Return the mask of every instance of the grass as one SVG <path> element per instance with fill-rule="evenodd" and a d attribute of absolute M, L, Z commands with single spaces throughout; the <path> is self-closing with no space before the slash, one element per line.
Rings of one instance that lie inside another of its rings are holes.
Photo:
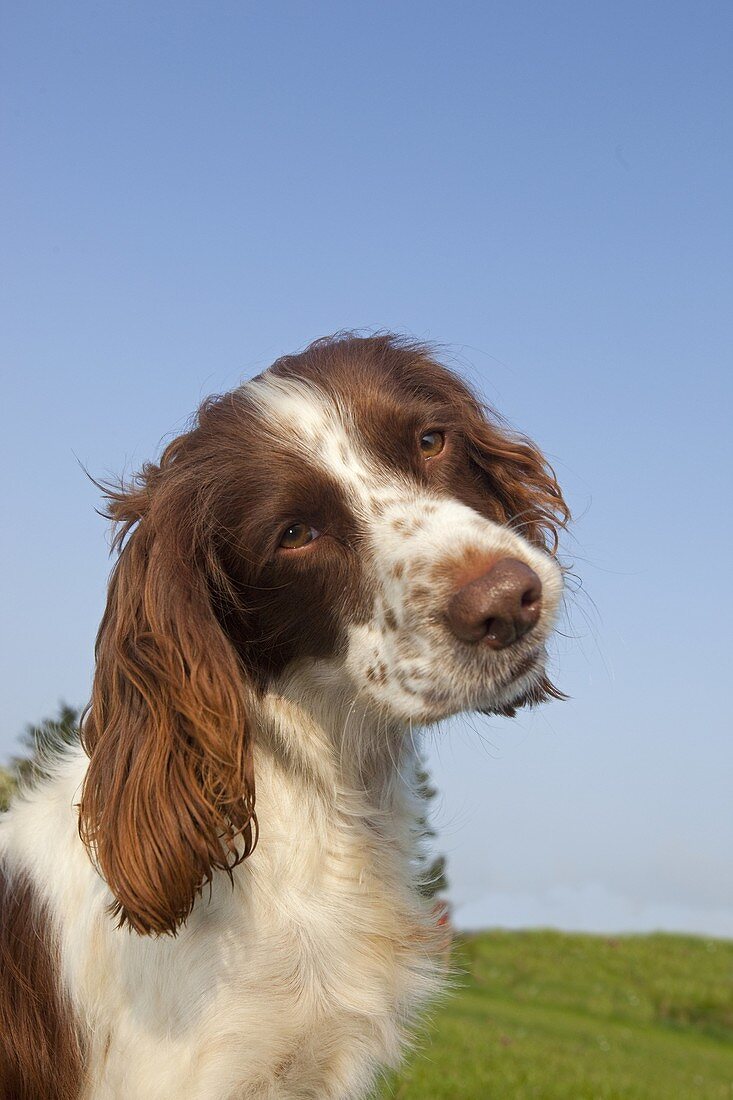
<path fill-rule="evenodd" d="M 544 931 L 518 932 L 494 931 L 458 939 L 455 950 L 456 981 L 453 993 L 434 1011 L 433 1019 L 404 1072 L 385 1086 L 381 1100 L 668 1100 L 733 1098 L 733 942 L 663 934 L 612 938 Z"/>

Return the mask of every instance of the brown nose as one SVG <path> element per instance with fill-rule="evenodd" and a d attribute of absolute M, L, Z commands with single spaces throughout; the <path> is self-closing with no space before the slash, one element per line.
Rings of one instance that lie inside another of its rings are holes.
<path fill-rule="evenodd" d="M 505 558 L 498 561 L 487 573 L 458 589 L 450 599 L 447 614 L 451 629 L 458 638 L 467 642 L 483 641 L 493 649 L 500 650 L 512 644 L 532 629 L 538 621 L 541 609 L 542 585 L 538 576 L 527 564 L 515 559 Z"/>

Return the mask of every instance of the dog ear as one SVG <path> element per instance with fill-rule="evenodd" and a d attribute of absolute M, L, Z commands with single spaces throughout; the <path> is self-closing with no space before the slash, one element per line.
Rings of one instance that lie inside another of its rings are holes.
<path fill-rule="evenodd" d="M 560 489 L 555 473 L 539 449 L 529 440 L 510 431 L 495 413 L 485 410 L 471 394 L 464 423 L 464 429 L 471 461 L 480 474 L 494 503 L 498 520 L 517 530 L 530 542 L 552 554 L 557 552 L 560 531 L 566 527 L 570 517 L 570 511 Z"/>
<path fill-rule="evenodd" d="M 247 718 L 247 681 L 237 654 L 215 614 L 215 600 L 222 600 L 226 580 L 207 539 L 213 523 L 203 515 L 184 459 L 185 435 L 169 446 L 159 466 L 147 466 L 132 489 L 108 490 L 109 514 L 119 524 L 114 546 L 120 553 L 110 581 L 107 606 L 98 635 L 93 693 L 82 724 L 82 742 L 90 758 L 80 804 L 79 832 L 115 898 L 112 908 L 120 923 L 140 933 L 173 933 L 188 917 L 196 899 L 217 868 L 228 873 L 254 849 L 257 833 L 252 737 Z"/>

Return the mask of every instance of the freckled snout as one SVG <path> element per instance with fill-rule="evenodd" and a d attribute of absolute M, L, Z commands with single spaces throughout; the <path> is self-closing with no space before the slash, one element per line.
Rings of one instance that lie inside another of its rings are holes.
<path fill-rule="evenodd" d="M 483 642 L 496 651 L 506 648 L 527 634 L 537 623 L 541 614 L 542 586 L 539 576 L 526 564 L 513 558 L 502 558 L 483 575 L 459 588 L 450 599 L 447 611 L 449 625 L 456 637 L 465 642 Z"/>

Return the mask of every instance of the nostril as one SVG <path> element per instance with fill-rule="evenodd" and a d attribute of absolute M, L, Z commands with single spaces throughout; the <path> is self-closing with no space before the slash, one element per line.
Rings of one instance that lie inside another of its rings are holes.
<path fill-rule="evenodd" d="M 503 649 L 517 639 L 518 633 L 515 622 L 509 616 L 496 616 L 484 621 L 483 641 L 492 649 Z"/>
<path fill-rule="evenodd" d="M 514 616 L 517 637 L 521 637 L 528 632 L 536 625 L 540 618 L 542 591 L 541 583 L 538 577 L 535 582 L 528 585 L 521 594 L 518 607 Z"/>
<path fill-rule="evenodd" d="M 522 593 L 516 613 L 516 618 L 518 623 L 525 627 L 525 631 L 535 625 L 539 618 L 541 612 L 542 594 L 541 584 L 527 589 Z"/>

